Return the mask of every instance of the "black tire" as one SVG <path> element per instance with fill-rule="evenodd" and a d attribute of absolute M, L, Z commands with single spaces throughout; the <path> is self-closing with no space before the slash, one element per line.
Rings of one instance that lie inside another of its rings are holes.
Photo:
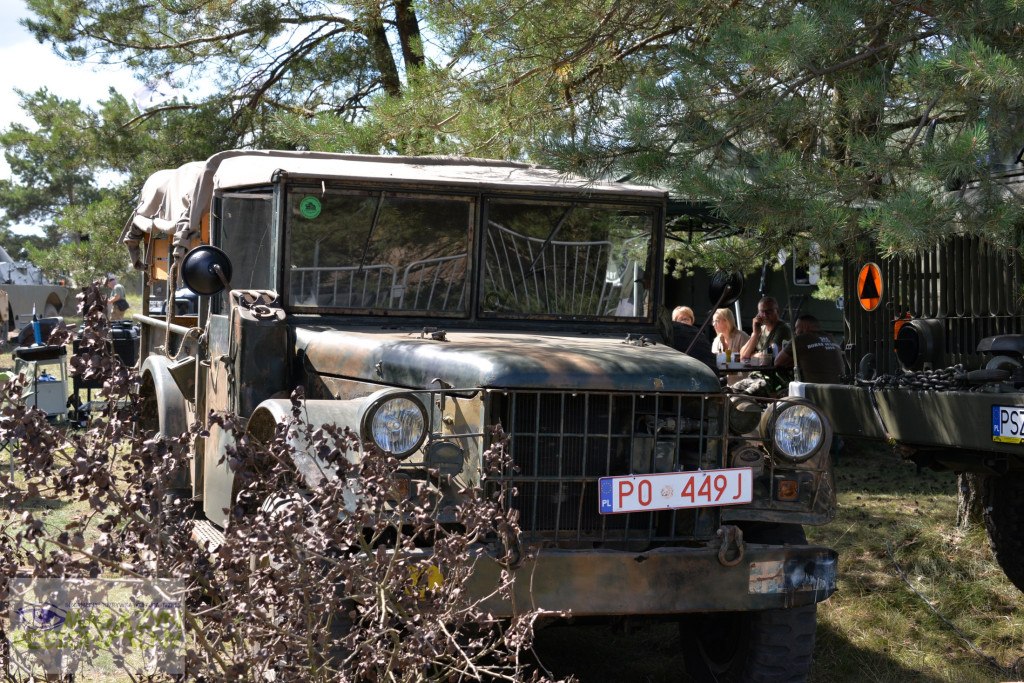
<path fill-rule="evenodd" d="M 816 626 L 816 604 L 800 607 L 752 612 L 731 612 L 688 615 L 681 621 L 681 633 L 686 671 L 693 681 L 721 683 L 805 682 L 809 674 L 814 650 Z M 747 542 L 779 544 L 806 544 L 806 539 L 802 527 L 791 525 L 757 525 L 743 531 Z"/>
<path fill-rule="evenodd" d="M 997 561 L 1007 577 L 1018 589 L 1024 592 L 1024 474 L 1015 472 L 999 476 L 991 476 L 986 478 L 984 486 L 984 520 L 992 551 Z"/>

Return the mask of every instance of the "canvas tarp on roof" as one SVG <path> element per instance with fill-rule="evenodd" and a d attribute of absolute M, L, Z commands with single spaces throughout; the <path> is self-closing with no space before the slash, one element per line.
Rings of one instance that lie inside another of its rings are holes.
<path fill-rule="evenodd" d="M 140 270 L 144 269 L 140 247 L 145 235 L 160 232 L 171 235 L 176 254 L 184 253 L 191 240 L 188 229 L 197 185 L 205 167 L 205 162 L 192 162 L 175 169 L 160 170 L 149 177 L 142 190 L 138 206 L 122 232 L 121 241 L 128 247 L 133 267 Z M 179 245 L 184 246 L 179 252 Z"/>

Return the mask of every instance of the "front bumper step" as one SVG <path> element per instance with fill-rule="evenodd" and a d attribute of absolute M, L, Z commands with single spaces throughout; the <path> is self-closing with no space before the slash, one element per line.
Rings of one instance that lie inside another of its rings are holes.
<path fill-rule="evenodd" d="M 656 615 L 695 612 L 767 610 L 813 604 L 827 599 L 837 587 L 837 552 L 818 546 L 775 546 L 747 543 L 742 560 L 733 566 L 723 566 L 718 549 L 662 548 L 645 552 L 544 549 L 530 553 L 525 561 L 511 572 L 513 584 L 510 601 L 494 594 L 503 568 L 492 556 L 480 555 L 466 588 L 469 595 L 484 598 L 483 608 L 498 616 L 509 616 L 533 608 L 581 616 L 647 614 Z"/>

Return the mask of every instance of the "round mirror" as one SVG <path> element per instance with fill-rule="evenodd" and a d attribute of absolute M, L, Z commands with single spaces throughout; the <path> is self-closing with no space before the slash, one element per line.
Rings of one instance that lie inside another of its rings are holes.
<path fill-rule="evenodd" d="M 185 256 L 180 269 L 182 279 L 188 288 L 201 295 L 213 295 L 222 291 L 230 281 L 232 273 L 232 268 L 230 260 L 225 252 L 218 248 L 208 245 L 200 245 L 190 250 Z M 216 272 L 220 269 L 220 275 Z"/>
<path fill-rule="evenodd" d="M 743 288 L 743 276 L 738 272 L 727 273 L 723 271 L 719 271 L 712 278 L 709 288 L 709 299 L 712 304 L 721 307 L 729 306 L 739 299 Z"/>

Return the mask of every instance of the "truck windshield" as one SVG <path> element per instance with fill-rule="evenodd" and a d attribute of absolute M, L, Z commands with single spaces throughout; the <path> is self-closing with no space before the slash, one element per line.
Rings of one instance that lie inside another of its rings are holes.
<path fill-rule="evenodd" d="M 468 198 L 416 195 L 388 191 L 362 192 L 323 191 L 319 186 L 315 190 L 296 188 L 288 193 L 287 208 L 289 223 L 289 305 L 294 308 L 336 309 L 350 311 L 398 311 L 464 314 L 468 310 L 467 257 L 473 204 Z"/>
<path fill-rule="evenodd" d="M 487 203 L 484 242 L 483 315 L 518 317 L 536 315 L 567 317 L 646 317 L 651 305 L 648 296 L 648 265 L 651 261 L 653 212 L 630 207 L 585 204 L 581 203 L 494 199 Z"/>

